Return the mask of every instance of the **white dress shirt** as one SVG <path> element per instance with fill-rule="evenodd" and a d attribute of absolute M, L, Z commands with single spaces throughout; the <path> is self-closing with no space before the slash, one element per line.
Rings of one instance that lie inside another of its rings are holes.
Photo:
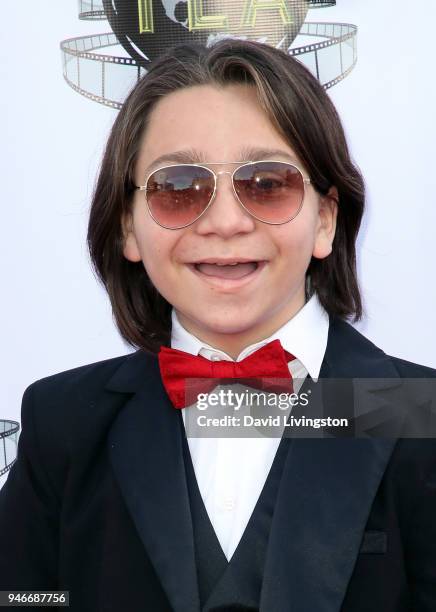
<path fill-rule="evenodd" d="M 190 453 L 199 489 L 210 520 L 225 555 L 230 560 L 241 538 L 263 488 L 281 439 L 277 437 L 188 437 Z M 294 392 L 298 393 L 307 374 L 316 382 L 318 378 L 326 348 L 329 324 L 328 315 L 314 294 L 307 302 L 288 322 L 268 338 L 246 347 L 237 358 L 237 363 L 272 340 L 279 339 L 283 348 L 294 355 L 296 359 L 289 362 L 289 369 L 294 379 Z M 233 360 L 230 356 L 195 337 L 182 326 L 173 307 L 171 347 L 212 360 Z M 182 410 L 182 417 L 185 424 L 188 407 Z"/>

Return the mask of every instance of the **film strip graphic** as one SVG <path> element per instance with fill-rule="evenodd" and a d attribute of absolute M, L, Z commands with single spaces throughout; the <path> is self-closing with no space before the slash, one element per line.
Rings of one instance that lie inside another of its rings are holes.
<path fill-rule="evenodd" d="M 89 20 L 93 21 L 100 20 L 106 20 L 105 10 L 104 12 L 103 6 L 100 2 L 92 0 L 79 0 L 79 20 Z"/>
<path fill-rule="evenodd" d="M 17 446 L 18 442 L 17 436 L 20 426 L 18 422 L 9 420 L 0 420 L 0 476 L 6 473 L 12 466 L 15 463 L 16 459 Z"/>
<path fill-rule="evenodd" d="M 126 96 L 135 83 L 146 73 L 146 69 L 135 59 L 127 55 L 113 32 L 69 38 L 60 42 L 64 79 L 72 89 L 89 99 L 115 109 L 120 109 Z M 345 78 L 355 66 L 357 59 L 357 26 L 348 23 L 326 22 L 304 22 L 300 30 L 299 37 L 321 38 L 314 43 L 288 47 L 288 54 L 296 57 L 311 70 L 321 83 L 325 89 L 329 89 Z M 102 4 L 97 0 L 79 0 L 79 18 L 87 20 L 104 20 L 105 16 Z M 322 8 L 335 5 L 335 0 L 311 0 L 309 8 Z"/>

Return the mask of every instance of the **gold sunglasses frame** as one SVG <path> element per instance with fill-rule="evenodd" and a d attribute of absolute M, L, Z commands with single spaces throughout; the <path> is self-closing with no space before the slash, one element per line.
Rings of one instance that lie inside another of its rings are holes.
<path fill-rule="evenodd" d="M 281 225 L 289 222 L 296 218 L 302 208 L 306 193 L 306 185 L 311 184 L 311 179 L 304 176 L 303 170 L 293 163 L 280 160 L 267 159 L 266 160 L 223 162 L 208 162 L 207 165 L 193 162 L 191 163 L 181 163 L 170 165 L 167 164 L 152 170 L 147 176 L 144 185 L 138 186 L 134 186 L 136 190 L 144 191 L 147 208 L 152 219 L 160 226 L 166 229 L 173 230 L 182 229 L 191 225 L 203 216 L 213 203 L 217 190 L 218 176 L 222 174 L 229 174 L 231 178 L 233 192 L 238 202 L 249 215 L 261 222 L 271 225 Z M 264 162 L 269 163 L 274 162 L 291 166 L 299 172 L 302 178 L 304 191 L 301 203 L 296 213 L 288 220 L 279 222 L 271 222 L 261 219 L 248 210 L 239 197 L 236 191 L 234 183 L 234 174 L 243 167 Z M 175 166 L 196 166 L 207 170 L 213 174 L 214 178 L 214 189 L 209 202 L 205 208 L 196 219 L 184 225 L 175 227 L 169 227 L 162 224 L 155 219 L 150 208 L 147 198 L 147 184 L 152 174 L 164 169 L 170 168 Z M 228 164 L 239 164 L 232 172 L 225 170 L 217 172 L 207 166 L 214 165 L 225 165 Z"/>

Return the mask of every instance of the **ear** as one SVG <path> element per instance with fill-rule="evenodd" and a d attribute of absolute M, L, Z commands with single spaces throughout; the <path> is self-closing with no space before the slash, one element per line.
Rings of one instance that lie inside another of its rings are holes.
<path fill-rule="evenodd" d="M 123 237 L 123 253 L 124 257 L 130 261 L 135 262 L 141 261 L 141 256 L 135 234 L 134 234 L 132 213 L 128 213 L 123 216 L 121 221 Z"/>
<path fill-rule="evenodd" d="M 313 257 L 321 259 L 326 257 L 331 253 L 333 240 L 335 235 L 339 200 L 337 188 L 332 186 L 329 191 L 325 196 L 320 196 L 318 216 L 318 223 L 316 232 L 314 248 L 312 253 Z"/>

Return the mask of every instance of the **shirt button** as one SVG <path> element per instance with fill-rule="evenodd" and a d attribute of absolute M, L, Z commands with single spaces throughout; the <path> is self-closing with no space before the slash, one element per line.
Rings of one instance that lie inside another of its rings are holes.
<path fill-rule="evenodd" d="M 210 358 L 213 361 L 220 361 L 222 359 L 220 355 L 216 354 L 212 354 Z"/>

